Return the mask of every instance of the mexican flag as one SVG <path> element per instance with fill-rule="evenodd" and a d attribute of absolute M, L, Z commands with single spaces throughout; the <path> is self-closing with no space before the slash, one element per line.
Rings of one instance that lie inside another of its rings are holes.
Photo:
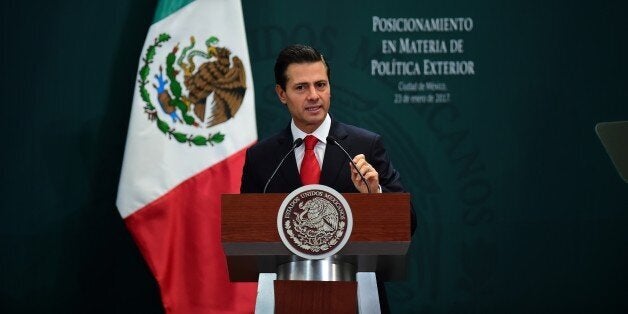
<path fill-rule="evenodd" d="M 226 193 L 238 193 L 246 149 L 257 140 L 252 76 L 240 0 L 197 0 L 193 1 L 160 1 L 157 7 L 154 24 L 149 29 L 140 59 L 117 200 L 119 211 L 158 283 L 166 313 L 235 313 L 253 311 L 256 294 L 256 283 L 229 283 L 226 261 L 220 242 L 220 195 Z"/>

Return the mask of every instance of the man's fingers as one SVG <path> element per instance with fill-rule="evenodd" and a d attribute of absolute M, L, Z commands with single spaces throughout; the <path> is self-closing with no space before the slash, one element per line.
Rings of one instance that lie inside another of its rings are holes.
<path fill-rule="evenodd" d="M 368 163 L 365 158 L 364 154 L 360 154 L 353 157 L 353 161 L 357 167 L 352 167 L 350 162 L 351 174 L 351 179 L 353 180 L 356 187 L 357 188 L 364 193 L 365 183 L 372 190 L 379 187 L 379 180 L 378 173 L 373 166 Z M 360 174 L 363 176 L 366 182 L 362 182 Z"/>
<path fill-rule="evenodd" d="M 360 160 L 358 165 L 357 163 L 356 165 L 360 173 L 361 173 L 366 179 L 368 175 L 368 178 L 377 177 L 378 174 L 376 170 L 369 164 L 364 160 Z M 350 163 L 350 166 L 352 179 L 356 181 L 360 179 L 358 172 Z"/>
<path fill-rule="evenodd" d="M 366 164 L 367 164 L 366 160 L 364 159 L 360 159 L 356 162 L 355 163 L 358 169 L 362 169 L 362 167 Z"/>
<path fill-rule="evenodd" d="M 349 162 L 349 167 L 351 171 L 352 176 L 353 175 L 357 175 L 357 171 L 351 162 Z"/>
<path fill-rule="evenodd" d="M 360 154 L 356 155 L 353 159 L 354 163 L 356 163 L 356 164 L 361 160 L 365 160 L 365 158 L 364 154 Z"/>
<path fill-rule="evenodd" d="M 378 177 L 378 173 L 375 171 L 371 171 L 367 173 L 364 176 L 367 181 L 371 181 L 369 180 L 374 179 Z"/>
<path fill-rule="evenodd" d="M 376 172 L 375 170 L 370 164 L 366 163 L 362 165 L 360 169 L 363 176 L 369 173 Z"/>

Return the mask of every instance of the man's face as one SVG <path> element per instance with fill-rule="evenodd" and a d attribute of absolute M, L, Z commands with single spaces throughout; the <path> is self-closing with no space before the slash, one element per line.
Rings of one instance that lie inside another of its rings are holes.
<path fill-rule="evenodd" d="M 276 91 L 279 98 L 287 107 L 297 127 L 307 133 L 311 133 L 319 127 L 326 117 L 330 104 L 330 86 L 326 68 L 322 61 L 310 63 L 294 63 L 289 65 L 286 70 L 287 81 L 285 90 L 278 85 L 276 87 Z"/>

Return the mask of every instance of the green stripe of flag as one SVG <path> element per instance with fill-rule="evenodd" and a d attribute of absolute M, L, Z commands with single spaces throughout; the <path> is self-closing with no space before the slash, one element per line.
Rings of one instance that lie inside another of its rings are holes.
<path fill-rule="evenodd" d="M 157 5 L 153 21 L 153 24 L 161 20 L 195 0 L 160 0 Z"/>

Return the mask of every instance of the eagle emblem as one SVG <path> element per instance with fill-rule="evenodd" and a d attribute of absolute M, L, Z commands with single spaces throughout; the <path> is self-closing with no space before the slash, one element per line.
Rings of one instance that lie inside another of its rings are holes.
<path fill-rule="evenodd" d="M 157 126 L 161 131 L 179 142 L 191 145 L 213 145 L 222 142 L 225 136 L 219 132 L 205 136 L 189 130 L 209 128 L 224 123 L 235 116 L 242 104 L 246 91 L 246 73 L 242 60 L 227 48 L 219 46 L 219 39 L 213 36 L 207 39 L 203 49 L 195 49 L 196 41 L 194 36 L 190 37 L 189 44 L 181 49 L 177 42 L 152 76 L 152 81 L 149 81 L 152 63 L 158 49 L 170 39 L 170 35 L 164 33 L 159 35 L 148 48 L 143 59 L 145 65 L 139 70 L 140 95 L 145 102 L 144 110 L 150 121 L 157 121 Z"/>
<path fill-rule="evenodd" d="M 318 259 L 327 257 L 337 253 L 346 243 L 351 233 L 352 227 L 352 215 L 348 204 L 342 195 L 328 186 L 318 185 L 306 185 L 295 190 L 285 198 L 278 213 L 277 224 L 279 234 L 282 241 L 290 251 L 299 256 L 309 259 Z"/>
<path fill-rule="evenodd" d="M 295 218 L 295 229 L 310 233 L 311 235 L 323 234 L 327 232 L 335 232 L 338 227 L 338 213 L 333 206 L 328 200 L 319 197 L 308 200 L 304 203 L 299 204 L 299 208 L 303 211 Z"/>

